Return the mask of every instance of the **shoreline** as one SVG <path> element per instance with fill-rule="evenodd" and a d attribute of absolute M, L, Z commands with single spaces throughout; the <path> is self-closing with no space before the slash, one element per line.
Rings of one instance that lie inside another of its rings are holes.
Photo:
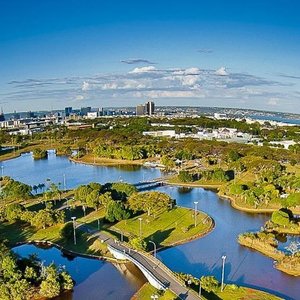
<path fill-rule="evenodd" d="M 238 239 L 238 243 L 243 246 L 250 249 L 257 251 L 267 257 L 271 259 L 273 259 L 274 263 L 273 264 L 274 268 L 282 272 L 291 276 L 300 277 L 300 273 L 299 271 L 300 270 L 296 271 L 294 269 L 285 267 L 286 263 L 285 259 L 289 258 L 281 251 L 267 244 L 267 245 L 260 241 L 256 241 L 252 240 L 250 243 L 249 238 L 243 237 Z"/>
<path fill-rule="evenodd" d="M 96 255 L 84 253 L 82 253 L 67 249 L 59 244 L 46 240 L 31 240 L 27 241 L 18 242 L 13 246 L 10 248 L 14 248 L 19 246 L 26 245 L 47 246 L 54 247 L 64 253 L 71 256 L 76 256 L 90 259 L 101 260 L 112 263 L 116 263 L 120 264 L 125 262 L 125 261 L 110 257 L 103 255 Z"/>
<path fill-rule="evenodd" d="M 93 161 L 89 161 L 87 157 L 85 156 L 82 158 L 77 159 L 72 157 L 68 156 L 68 159 L 71 161 L 75 163 L 79 163 L 87 165 L 98 166 L 109 166 L 130 165 L 143 166 L 144 162 L 145 161 L 141 162 L 140 160 L 133 161 L 135 160 L 122 160 L 118 159 L 102 158 L 97 158 L 95 162 Z"/>

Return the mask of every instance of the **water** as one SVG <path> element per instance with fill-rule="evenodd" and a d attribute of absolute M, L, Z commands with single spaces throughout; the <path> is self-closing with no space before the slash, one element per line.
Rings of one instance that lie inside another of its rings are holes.
<path fill-rule="evenodd" d="M 43 261 L 46 266 L 53 262 L 57 265 L 65 266 L 67 270 L 75 281 L 76 282 L 73 293 L 70 292 L 55 298 L 55 300 L 64 300 L 71 299 L 75 300 L 116 299 L 122 299 L 127 300 L 144 284 L 145 279 L 135 267 L 130 266 L 127 268 L 121 266 L 111 264 L 103 261 L 79 257 L 70 257 L 64 256 L 57 248 L 39 248 L 33 245 L 24 245 L 13 248 L 13 251 L 23 257 L 28 257 L 31 253 L 36 253 L 41 261 Z"/>
<path fill-rule="evenodd" d="M 153 179 L 161 176 L 161 172 L 157 169 L 144 168 L 139 166 L 120 166 L 116 167 L 96 166 L 86 165 L 72 162 L 63 156 L 56 156 L 54 152 L 49 150 L 48 159 L 36 160 L 33 159 L 31 153 L 22 154 L 20 157 L 2 162 L 0 163 L 0 167 L 3 166 L 3 172 L 4 176 L 10 176 L 19 181 L 32 185 L 36 185 L 42 183 L 46 183 L 48 179 L 55 183 L 63 183 L 65 173 L 66 185 L 69 190 L 81 184 L 86 184 L 93 181 L 102 183 L 122 181 L 132 183 L 136 183 L 140 181 Z"/>
<path fill-rule="evenodd" d="M 237 238 L 239 234 L 247 231 L 257 231 L 270 216 L 262 214 L 249 214 L 241 212 L 232 208 L 229 201 L 221 199 L 213 192 L 198 188 L 191 189 L 189 193 L 181 193 L 178 187 L 165 186 L 157 189 L 169 194 L 177 200 L 177 204 L 186 207 L 194 207 L 194 201 L 198 201 L 198 208 L 206 212 L 215 220 L 216 226 L 212 232 L 203 238 L 191 242 L 187 244 L 182 245 L 159 252 L 159 258 L 169 267 L 174 271 L 181 272 L 190 273 L 197 277 L 211 274 L 221 280 L 222 255 L 226 255 L 225 272 L 225 282 L 232 283 L 257 288 L 267 291 L 274 292 L 278 295 L 288 299 L 299 299 L 300 287 L 300 279 L 292 276 L 287 275 L 273 268 L 273 260 L 268 258 L 257 252 L 253 251 L 241 246 L 237 242 Z"/>
<path fill-rule="evenodd" d="M 159 252 L 158 256 L 169 268 L 175 271 L 190 273 L 198 277 L 203 275 L 214 274 L 220 281 L 221 273 L 221 256 L 226 254 L 225 275 L 225 281 L 242 285 L 259 288 L 268 291 L 273 291 L 287 299 L 299 299 L 300 289 L 300 279 L 277 271 L 273 266 L 273 260 L 266 257 L 259 253 L 240 246 L 237 242 L 238 235 L 246 231 L 257 231 L 270 216 L 265 215 L 249 214 L 238 211 L 231 207 L 229 201 L 221 199 L 213 192 L 198 188 L 188 190 L 176 187 L 164 186 L 156 189 L 167 193 L 177 200 L 177 204 L 186 207 L 194 207 L 193 201 L 198 201 L 198 208 L 206 212 L 214 218 L 216 227 L 212 232 L 203 238 Z M 29 184 L 39 184 L 49 178 L 54 182 L 58 182 L 66 174 L 68 188 L 74 187 L 79 184 L 87 183 L 91 181 L 97 181 L 103 183 L 109 181 L 117 181 L 121 177 L 124 181 L 133 182 L 162 176 L 159 170 L 139 168 L 130 171 L 114 167 L 96 167 L 72 163 L 66 157 L 56 157 L 52 152 L 47 160 L 33 161 L 29 153 L 16 159 L 3 162 L 0 166 L 4 164 L 4 173 Z M 104 277 L 107 282 L 107 288 L 112 290 L 116 287 L 108 272 Z M 86 289 L 80 284 L 74 293 L 74 297 L 82 288 L 88 295 L 92 295 L 92 289 Z M 101 267 L 98 272 L 102 274 L 109 267 Z M 100 262 L 91 260 L 91 264 L 97 264 Z M 105 299 L 115 299 L 109 296 Z M 101 296 L 89 299 L 97 299 Z"/>
<path fill-rule="evenodd" d="M 259 120 L 274 121 L 280 122 L 288 124 L 296 125 L 300 125 L 300 119 L 291 119 L 280 116 L 276 116 L 274 115 L 270 116 L 266 115 L 267 116 L 254 115 L 250 115 L 251 118 Z"/>

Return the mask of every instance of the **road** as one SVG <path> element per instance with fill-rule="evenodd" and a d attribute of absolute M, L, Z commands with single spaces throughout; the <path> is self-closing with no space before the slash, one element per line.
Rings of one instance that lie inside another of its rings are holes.
<path fill-rule="evenodd" d="M 161 261 L 153 257 L 152 255 L 141 252 L 138 252 L 130 248 L 126 245 L 112 238 L 106 234 L 93 229 L 88 226 L 84 224 L 79 224 L 78 227 L 81 230 L 97 238 L 103 242 L 107 244 L 121 252 L 126 254 L 133 263 L 137 262 L 157 279 L 173 292 L 181 299 L 190 300 L 200 300 L 199 296 L 193 291 L 184 286 L 175 276 L 172 271 L 165 266 Z"/>

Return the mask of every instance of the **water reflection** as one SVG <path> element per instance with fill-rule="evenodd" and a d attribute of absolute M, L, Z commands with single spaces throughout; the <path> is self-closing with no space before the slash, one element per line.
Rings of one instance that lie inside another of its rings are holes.
<path fill-rule="evenodd" d="M 45 266 L 53 262 L 58 265 L 64 265 L 76 283 L 73 292 L 67 292 L 60 296 L 55 298 L 57 300 L 71 299 L 76 300 L 89 299 L 93 300 L 98 299 L 128 299 L 147 281 L 138 269 L 134 265 L 130 264 L 115 265 L 98 260 L 89 259 L 80 257 L 67 257 L 54 247 L 50 248 L 41 248 L 34 245 L 23 245 L 13 248 L 14 252 L 24 257 L 28 257 L 31 253 L 36 253 L 40 260 L 45 262 Z"/>
<path fill-rule="evenodd" d="M 225 276 L 226 282 L 234 283 L 251 287 L 256 287 L 268 291 L 275 291 L 279 295 L 284 295 L 284 299 L 297 299 L 300 292 L 300 279 L 287 275 L 273 268 L 273 260 L 266 257 L 256 252 L 241 246 L 237 243 L 237 238 L 239 234 L 247 231 L 257 231 L 265 222 L 270 217 L 267 215 L 258 215 L 243 213 L 232 208 L 229 201 L 220 199 L 215 193 L 198 188 L 193 188 L 191 192 L 186 194 L 182 194 L 177 187 L 165 186 L 157 189 L 166 192 L 176 199 L 178 205 L 193 208 L 193 202 L 198 200 L 198 207 L 206 212 L 213 217 L 216 223 L 215 229 L 208 235 L 195 241 L 159 252 L 159 256 L 162 261 L 174 271 L 190 273 L 197 277 L 204 275 L 212 274 L 220 280 L 221 278 L 222 254 L 227 256 L 225 267 Z"/>
<path fill-rule="evenodd" d="M 198 277 L 203 275 L 212 274 L 220 280 L 221 256 L 227 254 L 225 278 L 229 282 L 264 289 L 268 291 L 276 291 L 278 295 L 284 295 L 284 299 L 299 299 L 300 289 L 300 279 L 283 273 L 273 268 L 273 260 L 266 257 L 257 252 L 241 246 L 236 242 L 239 234 L 248 231 L 258 231 L 270 216 L 262 214 L 249 214 L 235 210 L 230 205 L 229 201 L 220 199 L 216 193 L 199 188 L 185 189 L 172 186 L 163 186 L 156 189 L 168 193 L 181 206 L 194 208 L 193 202 L 198 200 L 198 208 L 206 212 L 214 218 L 216 225 L 215 230 L 205 237 L 180 246 L 173 247 L 159 253 L 160 259 L 174 271 L 190 273 Z M 98 167 L 73 163 L 64 157 L 58 157 L 50 152 L 48 160 L 33 161 L 31 154 L 25 154 L 18 158 L 0 163 L 4 168 L 4 174 L 32 185 L 44 182 L 48 177 L 54 182 L 62 182 L 65 173 L 68 188 L 93 181 L 97 181 L 101 183 L 121 180 L 133 183 L 162 176 L 158 169 L 149 169 L 141 168 L 128 172 L 121 169 L 124 167 Z M 109 264 L 99 266 L 99 262 L 92 261 L 91 271 L 96 264 L 99 268 L 91 272 L 86 280 L 82 279 L 81 283 L 75 288 L 74 297 L 80 293 L 80 297 L 94 295 L 93 287 L 89 288 L 85 286 L 87 279 L 96 284 L 95 290 L 103 287 L 105 298 L 117 295 L 113 293 L 113 289 L 117 286 L 114 282 L 115 272 L 125 280 L 116 269 Z M 80 282 L 80 274 L 76 275 L 76 264 L 71 261 L 70 265 Z M 122 294 L 122 285 L 124 282 L 117 276 L 116 283 L 121 282 L 120 287 Z M 285 243 L 280 243 L 280 247 L 286 247 Z M 83 299 L 100 299 L 101 298 L 90 298 L 80 298 Z M 82 292 L 79 287 L 82 282 Z"/>

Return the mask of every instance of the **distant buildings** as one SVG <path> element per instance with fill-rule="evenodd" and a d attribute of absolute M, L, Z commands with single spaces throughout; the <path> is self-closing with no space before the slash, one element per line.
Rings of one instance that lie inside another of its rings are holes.
<path fill-rule="evenodd" d="M 149 101 L 144 104 L 145 105 L 141 104 L 137 105 L 136 108 L 136 114 L 137 116 L 148 115 L 150 116 L 154 114 L 155 106 L 154 102 L 150 101 Z"/>
<path fill-rule="evenodd" d="M 80 115 L 83 116 L 87 116 L 88 113 L 91 112 L 91 107 L 81 107 L 80 111 Z"/>
<path fill-rule="evenodd" d="M 5 121 L 5 117 L 2 111 L 1 110 L 0 117 L 0 121 Z"/>
<path fill-rule="evenodd" d="M 136 114 L 137 116 L 141 116 L 145 115 L 145 106 L 141 104 L 140 104 L 136 106 Z"/>
<path fill-rule="evenodd" d="M 65 107 L 65 116 L 68 117 L 72 114 L 73 110 L 72 111 L 72 107 Z"/>

